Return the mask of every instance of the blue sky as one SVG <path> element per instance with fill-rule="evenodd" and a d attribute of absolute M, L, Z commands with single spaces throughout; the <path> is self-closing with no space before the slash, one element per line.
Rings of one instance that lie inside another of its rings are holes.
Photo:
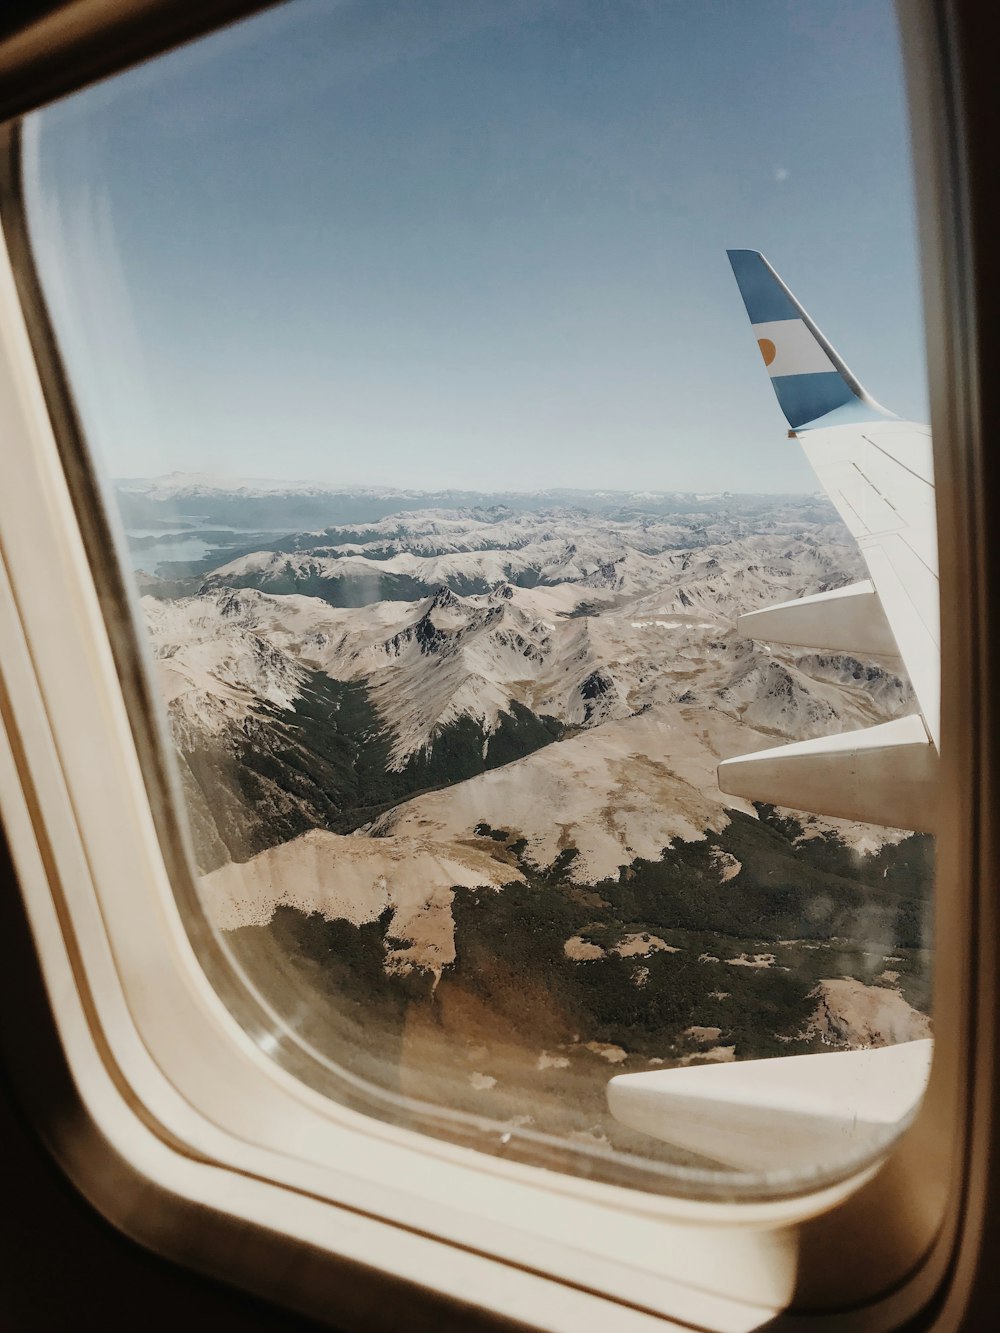
<path fill-rule="evenodd" d="M 767 491 L 817 488 L 772 399 L 725 256 L 726 247 L 762 248 L 871 393 L 901 415 L 927 420 L 909 149 L 897 34 L 890 0 L 370 0 L 299 0 L 78 95 L 33 118 L 27 134 L 29 204 L 43 276 L 89 435 L 112 475 L 137 476 L 180 470 L 355 484 L 521 489 L 555 486 Z"/>

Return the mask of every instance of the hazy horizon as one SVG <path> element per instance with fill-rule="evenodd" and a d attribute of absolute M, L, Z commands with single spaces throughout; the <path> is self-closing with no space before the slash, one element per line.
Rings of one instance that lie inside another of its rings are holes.
<path fill-rule="evenodd" d="M 177 469 L 154 475 L 117 475 L 109 478 L 115 486 L 142 483 L 186 482 L 193 485 L 248 486 L 256 485 L 276 489 L 312 486 L 345 493 L 368 492 L 431 495 L 444 494 L 535 496 L 553 493 L 643 496 L 700 496 L 810 497 L 827 498 L 819 484 L 810 489 L 794 490 L 750 490 L 667 487 L 629 487 L 606 485 L 557 485 L 533 487 L 474 487 L 455 485 L 424 487 L 367 482 L 345 483 L 317 476 L 302 477 L 248 476 L 223 472 L 203 473 Z"/>

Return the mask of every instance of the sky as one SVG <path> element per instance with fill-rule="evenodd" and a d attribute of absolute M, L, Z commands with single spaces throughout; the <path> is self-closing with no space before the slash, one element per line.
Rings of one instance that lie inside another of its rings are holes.
<path fill-rule="evenodd" d="M 557 487 L 716 491 L 815 491 L 816 482 L 776 407 L 725 256 L 726 248 L 761 248 L 870 393 L 900 416 L 927 421 L 924 355 L 905 98 L 892 0 L 296 0 L 38 112 L 25 127 L 26 190 L 39 267 L 89 440 L 110 475 L 136 477 L 183 471 L 381 486 L 523 490 Z"/>

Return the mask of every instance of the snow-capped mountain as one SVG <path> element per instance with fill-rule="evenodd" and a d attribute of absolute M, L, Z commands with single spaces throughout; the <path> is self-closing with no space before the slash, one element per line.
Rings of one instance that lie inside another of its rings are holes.
<path fill-rule="evenodd" d="M 663 519 L 691 532 L 691 544 L 697 544 L 699 528 L 742 523 L 746 531 L 763 531 L 768 524 L 833 522 L 833 510 L 821 496 L 772 496 L 560 489 L 528 493 L 513 491 L 484 494 L 449 489 L 425 490 L 385 487 L 346 487 L 307 481 L 290 481 L 175 473 L 162 477 L 121 479 L 115 483 L 117 502 L 127 529 L 228 528 L 234 531 L 281 531 L 288 534 L 330 530 L 330 543 L 376 540 L 381 536 L 403 538 L 396 552 L 420 549 L 404 545 L 407 538 L 419 539 L 421 525 L 447 525 L 447 515 L 456 515 L 462 523 L 474 512 L 511 518 L 542 518 L 559 510 L 620 519 L 627 517 L 652 525 Z"/>
<path fill-rule="evenodd" d="M 288 733 L 308 752 L 317 724 L 295 721 L 325 693 L 332 718 L 348 688 L 356 745 L 379 743 L 383 774 L 400 774 L 399 797 L 430 783 L 446 787 L 517 760 L 575 730 L 593 731 L 639 717 L 631 735 L 668 736 L 677 755 L 684 751 L 688 735 L 711 735 L 726 718 L 744 732 L 705 749 L 697 780 L 708 796 L 696 804 L 705 828 L 726 808 L 714 785 L 714 763 L 720 753 L 758 748 L 774 737 L 807 737 L 866 725 L 904 713 L 910 702 L 908 687 L 890 668 L 812 653 L 780 653 L 738 639 L 732 625 L 739 611 L 838 585 L 857 573 L 857 556 L 831 532 L 777 522 L 761 535 L 736 534 L 727 542 L 676 549 L 677 523 L 580 515 L 434 514 L 397 516 L 375 525 L 382 558 L 336 547 L 253 553 L 212 571 L 192 598 L 143 600 L 174 733 L 183 754 L 267 752 L 282 784 L 274 737 Z M 447 555 L 384 554 L 387 535 L 397 544 L 411 521 L 422 538 L 448 539 Z M 350 780 L 338 781 L 339 830 L 362 823 L 350 810 L 378 804 L 366 783 L 363 799 Z M 651 804 L 662 809 L 657 836 L 665 846 L 675 828 L 665 796 Z M 358 605 L 328 591 L 346 581 L 372 590 Z M 533 760 L 540 773 L 574 750 L 568 741 L 551 760 Z M 615 843 L 620 863 L 627 863 L 632 845 L 628 831 Z M 321 596 L 285 591 L 318 586 Z M 388 581 L 396 596 L 375 599 Z M 602 767 L 590 785 L 611 781 Z M 303 810 L 304 828 L 320 817 Z"/>
<path fill-rule="evenodd" d="M 510 517 L 505 511 L 476 511 L 451 518 L 437 511 L 431 517 L 402 515 L 355 533 L 333 532 L 301 535 L 276 542 L 274 548 L 249 552 L 218 566 L 204 577 L 203 587 L 254 587 L 278 593 L 304 592 L 339 606 L 362 606 L 378 600 L 412 599 L 445 585 L 462 594 L 485 592 L 501 580 L 524 588 L 572 583 L 620 597 L 637 596 L 687 572 L 686 605 L 696 606 L 700 599 L 717 600 L 722 582 L 736 571 L 739 581 L 728 586 L 733 598 L 742 594 L 741 582 L 759 576 L 766 584 L 790 576 L 818 582 L 858 560 L 833 522 L 821 533 L 825 540 L 806 539 L 789 523 L 766 534 L 745 534 L 746 523 L 717 520 L 708 525 L 647 518 L 613 518 L 566 511 Z M 741 541 L 751 542 L 747 553 L 738 548 Z M 333 541 L 350 534 L 355 540 Z"/>

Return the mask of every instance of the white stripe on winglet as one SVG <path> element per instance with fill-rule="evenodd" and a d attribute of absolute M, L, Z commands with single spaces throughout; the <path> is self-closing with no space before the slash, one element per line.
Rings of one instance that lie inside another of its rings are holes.
<path fill-rule="evenodd" d="M 758 342 L 770 377 L 826 372 L 836 369 L 804 322 L 797 319 L 763 322 L 752 326 L 754 335 Z M 774 350 L 773 360 L 766 362 L 771 354 L 771 346 Z"/>

